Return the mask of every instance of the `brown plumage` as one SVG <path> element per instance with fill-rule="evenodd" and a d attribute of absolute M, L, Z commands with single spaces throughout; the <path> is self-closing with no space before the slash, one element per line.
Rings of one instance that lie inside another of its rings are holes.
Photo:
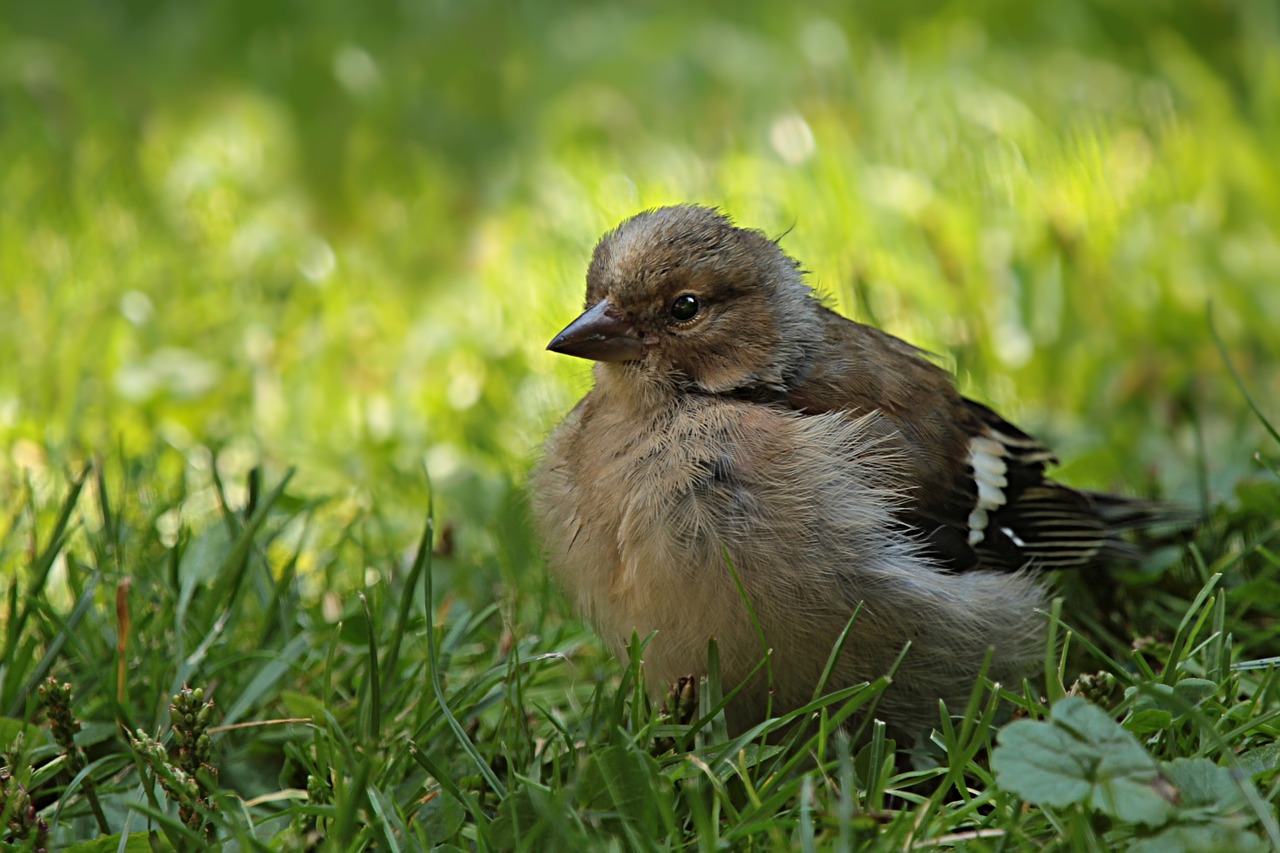
<path fill-rule="evenodd" d="M 644 659 L 649 687 L 657 694 L 685 673 L 705 673 L 707 639 L 717 638 L 726 691 L 738 685 L 771 648 L 772 686 L 760 670 L 727 710 L 738 730 L 761 720 L 771 695 L 775 713 L 810 701 L 833 646 L 856 609 L 861 608 L 828 687 L 845 686 L 884 675 L 909 641 L 911 647 L 876 713 L 901 732 L 917 732 L 936 720 L 939 697 L 955 708 L 967 696 L 989 646 L 995 649 L 990 675 L 999 681 L 1021 678 L 1043 654 L 1045 590 L 1034 569 L 1075 566 L 1130 551 L 1116 531 L 1150 522 L 1159 514 L 1153 505 L 1075 491 L 1044 478 L 1053 457 L 1039 442 L 955 390 L 951 376 L 896 337 L 839 316 L 817 301 L 794 261 L 762 233 L 739 228 L 710 208 L 677 206 L 640 213 L 601 238 L 588 269 L 586 312 L 551 342 L 551 350 L 597 360 L 595 386 L 552 434 L 532 481 L 534 511 L 554 575 L 614 653 L 622 655 L 631 636 L 655 634 Z M 765 633 L 763 647 L 737 589 L 726 554 Z"/>

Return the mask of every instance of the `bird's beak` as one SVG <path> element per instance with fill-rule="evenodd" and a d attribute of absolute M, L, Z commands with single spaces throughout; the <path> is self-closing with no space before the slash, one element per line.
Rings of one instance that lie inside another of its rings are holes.
<path fill-rule="evenodd" d="M 618 317 L 607 299 L 602 299 L 577 318 L 550 342 L 547 349 L 553 352 L 605 362 L 625 362 L 639 360 L 644 354 L 643 344 L 635 328 L 628 322 Z"/>

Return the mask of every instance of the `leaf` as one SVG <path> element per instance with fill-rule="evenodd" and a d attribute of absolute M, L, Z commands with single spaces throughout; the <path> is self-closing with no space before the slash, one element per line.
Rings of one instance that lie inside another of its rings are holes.
<path fill-rule="evenodd" d="M 588 810 L 614 812 L 640 826 L 645 826 L 655 804 L 656 791 L 661 790 L 659 768 L 655 759 L 628 743 L 609 746 L 593 751 L 581 778 L 578 794 L 581 806 Z"/>
<path fill-rule="evenodd" d="M 1255 777 L 1263 773 L 1272 772 L 1280 768 L 1280 743 L 1271 743 L 1249 751 L 1239 756 L 1239 762 L 1243 770 L 1251 776 Z"/>
<path fill-rule="evenodd" d="M 231 535 L 224 525 L 212 525 L 193 538 L 181 557 L 180 570 L 182 578 L 188 578 L 197 583 L 209 583 L 215 579 L 232 545 Z"/>
<path fill-rule="evenodd" d="M 1215 682 L 1201 678 L 1188 677 L 1183 679 L 1174 685 L 1174 692 L 1177 697 L 1194 707 L 1204 700 L 1218 693 L 1219 685 Z"/>
<path fill-rule="evenodd" d="M 81 730 L 77 732 L 74 739 L 76 744 L 84 748 L 111 741 L 118 737 L 120 733 L 119 727 L 115 722 L 95 721 L 84 721 L 81 726 Z"/>
<path fill-rule="evenodd" d="M 1124 722 L 1125 729 L 1136 735 L 1144 735 L 1168 729 L 1173 724 L 1173 714 L 1166 710 L 1151 708 L 1146 708 L 1139 710 L 1135 710 Z"/>
<path fill-rule="evenodd" d="M 1061 807 L 1077 804 L 1098 810 L 1121 821 L 1157 826 L 1169 820 L 1175 810 L 1157 763 L 1135 738 L 1100 709 L 1073 695 L 1054 704 L 1049 722 L 1017 721 L 1001 731 L 992 759 L 998 785 L 1034 804 Z"/>
<path fill-rule="evenodd" d="M 1157 768 L 1156 762 L 1133 736 L 1117 723 L 1103 710 L 1078 697 L 1068 697 L 1054 705 L 1051 714 L 1052 723 L 1073 733 L 1080 741 L 1096 748 L 1112 773 L 1127 773 L 1137 769 L 1154 772 Z"/>
<path fill-rule="evenodd" d="M 534 799 L 534 785 L 528 785 L 512 791 L 500 804 L 495 817 L 490 827 L 492 843 L 499 849 L 514 850 L 519 840 L 535 837 L 533 833 L 541 831 L 544 818 Z"/>
<path fill-rule="evenodd" d="M 44 743 L 47 739 L 42 729 L 38 727 L 27 723 L 22 720 L 11 717 L 0 717 L 0 748 L 7 750 L 11 749 L 18 736 L 22 735 L 25 739 L 28 747 Z"/>
<path fill-rule="evenodd" d="M 1273 480 L 1241 480 L 1234 486 L 1240 512 L 1252 512 L 1267 518 L 1280 517 L 1280 492 L 1275 487 Z"/>
<path fill-rule="evenodd" d="M 999 744 L 993 753 L 991 762 L 996 771 L 997 785 L 1036 805 L 1063 807 L 1085 801 L 1091 788 L 1087 764 L 1094 756 L 1081 756 L 1079 746 L 1069 733 L 1048 723 L 1022 720 L 1009 724 L 999 733 Z"/>
<path fill-rule="evenodd" d="M 1203 824 L 1179 824 L 1165 829 L 1153 836 L 1136 841 L 1128 847 L 1129 853 L 1222 853 L 1227 850 L 1233 853 L 1265 853 L 1269 848 L 1264 840 L 1240 827 L 1217 822 Z"/>
<path fill-rule="evenodd" d="M 466 816 L 465 808 L 453 796 L 443 793 L 434 797 L 418 809 L 417 816 L 420 825 L 425 828 L 429 844 L 439 845 L 455 837 L 464 823 Z"/>
<path fill-rule="evenodd" d="M 119 833 L 73 844 L 62 849 L 67 853 L 116 853 L 120 851 L 124 853 L 152 853 L 153 849 L 148 832 L 135 832 L 130 834 L 122 847 L 121 843 L 122 837 Z M 172 848 L 157 835 L 156 840 L 158 845 L 156 849 L 167 850 Z"/>
<path fill-rule="evenodd" d="M 293 690 L 282 690 L 277 697 L 285 709 L 288 716 L 296 718 L 309 718 L 314 721 L 322 721 L 325 717 L 325 705 L 323 700 L 315 696 Z"/>
<path fill-rule="evenodd" d="M 1172 798 L 1176 795 L 1158 774 L 1144 777 L 1133 775 L 1108 777 L 1097 781 L 1091 802 L 1096 809 L 1119 820 L 1153 827 L 1162 825 L 1170 820 L 1177 810 Z"/>
<path fill-rule="evenodd" d="M 1176 788 L 1180 795 L 1180 805 L 1184 808 L 1204 808 L 1218 814 L 1229 814 L 1246 808 L 1247 802 L 1239 785 L 1233 778 L 1229 769 L 1217 765 L 1209 759 L 1199 758 L 1195 759 L 1179 758 L 1161 765 L 1166 777 Z"/>
<path fill-rule="evenodd" d="M 1217 694 L 1219 690 L 1218 683 L 1205 679 L 1188 677 L 1173 685 L 1154 683 L 1148 685 L 1135 704 L 1134 712 L 1124 726 L 1131 731 L 1142 733 L 1163 729 L 1184 716 L 1188 706 L 1195 707 L 1208 698 Z"/>

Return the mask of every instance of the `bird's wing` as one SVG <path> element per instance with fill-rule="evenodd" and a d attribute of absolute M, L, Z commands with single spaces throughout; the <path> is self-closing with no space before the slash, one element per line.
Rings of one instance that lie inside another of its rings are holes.
<path fill-rule="evenodd" d="M 910 507 L 902 512 L 902 520 L 918 532 L 936 561 L 956 572 L 976 568 L 1008 570 L 1027 568 L 1057 569 L 1081 565 L 1103 554 L 1132 556 L 1133 549 L 1116 536 L 1107 507 L 1130 506 L 1126 499 L 1078 492 L 1046 478 L 1045 468 L 1058 462 L 1046 446 L 983 405 L 959 395 L 949 373 L 928 361 L 920 350 L 884 332 L 849 321 L 831 312 L 825 319 L 822 339 L 812 342 L 817 355 L 807 373 L 794 379 L 785 400 L 787 406 L 808 414 L 844 410 L 856 417 L 871 411 L 882 411 L 886 436 L 906 458 Z M 1143 524 L 1155 519 L 1149 512 Z"/>
<path fill-rule="evenodd" d="M 972 418 L 966 426 L 970 435 L 967 468 L 978 487 L 978 496 L 967 520 L 968 540 L 984 566 L 1008 569 L 1024 567 L 1054 569 L 1075 567 L 1093 560 L 1113 543 L 1119 544 L 1111 528 L 1088 495 L 1045 478 L 1045 466 L 1057 464 L 1057 459 L 1042 443 L 1010 424 L 988 407 L 966 398 L 964 403 Z"/>

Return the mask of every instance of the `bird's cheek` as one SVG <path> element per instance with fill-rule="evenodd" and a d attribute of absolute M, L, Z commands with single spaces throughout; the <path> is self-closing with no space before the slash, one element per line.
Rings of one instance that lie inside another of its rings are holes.
<path fill-rule="evenodd" d="M 714 351 L 701 353 L 691 360 L 686 373 L 708 392 L 717 393 L 728 391 L 750 383 L 754 375 L 753 366 L 749 361 L 744 361 L 737 353 L 730 351 Z"/>

